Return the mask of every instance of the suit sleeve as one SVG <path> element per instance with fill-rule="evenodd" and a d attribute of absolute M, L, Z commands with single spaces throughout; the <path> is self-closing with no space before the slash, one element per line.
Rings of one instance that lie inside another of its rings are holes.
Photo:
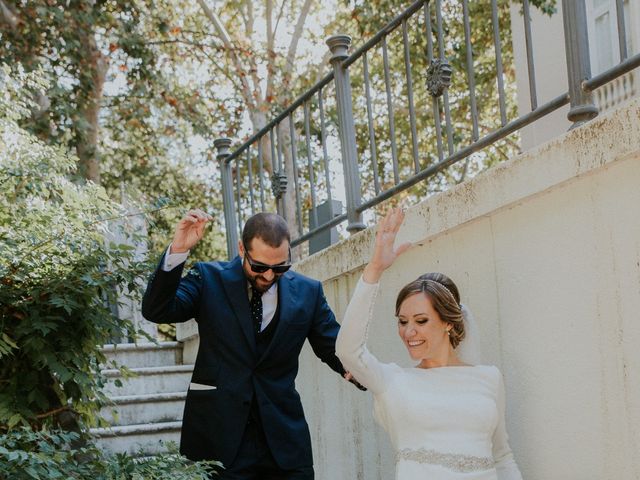
<path fill-rule="evenodd" d="M 312 327 L 309 332 L 307 337 L 315 355 L 336 372 L 342 375 L 346 372 L 335 353 L 335 343 L 340 327 L 336 320 L 334 315 L 327 302 L 321 284 L 318 283 L 317 295 L 315 301 Z"/>
<path fill-rule="evenodd" d="M 181 278 L 184 267 L 184 263 L 174 268 L 170 271 L 164 271 L 162 267 L 164 260 L 164 254 L 156 270 L 151 276 L 142 301 L 142 314 L 144 318 L 154 323 L 181 323 L 196 317 L 198 310 L 202 287 L 202 276 L 200 264 L 196 264 L 185 277 Z"/>
<path fill-rule="evenodd" d="M 508 443 L 508 436 L 506 431 L 505 418 L 505 389 L 502 374 L 498 372 L 499 377 L 497 391 L 497 406 L 499 418 L 497 427 L 493 435 L 493 455 L 498 476 L 498 480 L 522 480 L 521 474 L 515 461 L 510 447 Z"/>

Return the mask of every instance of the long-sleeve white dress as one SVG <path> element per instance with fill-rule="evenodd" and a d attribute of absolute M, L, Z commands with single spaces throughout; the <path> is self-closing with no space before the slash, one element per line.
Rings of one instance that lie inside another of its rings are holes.
<path fill-rule="evenodd" d="M 369 284 L 360 279 L 346 312 L 336 344 L 336 352 L 346 369 L 374 394 L 374 415 L 379 424 L 388 432 L 396 452 L 396 480 L 523 480 L 511 452 L 505 427 L 505 401 L 503 380 L 500 371 L 495 366 L 456 366 L 425 369 L 417 368 L 403 368 L 395 364 L 386 364 L 377 360 L 366 348 L 366 339 L 379 284 Z"/>

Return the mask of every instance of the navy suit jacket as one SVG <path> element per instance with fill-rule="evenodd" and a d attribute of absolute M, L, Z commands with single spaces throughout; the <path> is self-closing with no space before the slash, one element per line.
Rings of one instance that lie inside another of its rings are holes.
<path fill-rule="evenodd" d="M 213 390 L 189 390 L 185 404 L 180 451 L 191 460 L 213 459 L 228 465 L 235 459 L 245 429 L 254 395 L 268 444 L 277 463 L 283 470 L 313 465 L 310 436 L 299 395 L 295 388 L 299 354 L 307 338 L 317 357 L 341 374 L 345 371 L 335 354 L 335 341 L 340 328 L 325 299 L 320 282 L 291 271 L 281 276 L 278 281 L 279 320 L 271 342 L 262 356 L 258 359 L 254 329 L 250 317 L 247 283 L 239 256 L 232 261 L 197 263 L 183 279 L 181 265 L 166 273 L 161 267 L 164 257 L 150 280 L 142 304 L 142 313 L 146 319 L 156 323 L 178 323 L 194 318 L 198 323 L 200 342 L 192 378 L 193 382 L 214 386 Z"/>

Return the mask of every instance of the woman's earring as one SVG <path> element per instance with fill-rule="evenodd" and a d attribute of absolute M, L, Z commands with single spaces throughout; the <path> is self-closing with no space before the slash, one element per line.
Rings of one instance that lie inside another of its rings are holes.
<path fill-rule="evenodd" d="M 446 332 L 449 337 L 451 333 L 450 334 L 450 329 L 446 329 Z"/>

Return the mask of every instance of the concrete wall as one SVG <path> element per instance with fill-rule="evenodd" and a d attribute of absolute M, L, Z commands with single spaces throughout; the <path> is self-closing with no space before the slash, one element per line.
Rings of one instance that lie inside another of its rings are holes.
<path fill-rule="evenodd" d="M 640 275 L 640 100 L 617 111 L 603 116 L 451 190 L 410 208 L 398 240 L 417 243 L 385 275 L 369 337 L 371 350 L 382 360 L 411 365 L 396 332 L 392 308 L 398 288 L 425 271 L 442 271 L 454 278 L 480 326 L 486 363 L 499 365 L 505 377 L 507 393 L 507 421 L 512 447 L 526 480 L 640 479 Z M 393 479 L 392 453 L 385 432 L 373 421 L 371 395 L 356 390 L 319 362 L 305 346 L 297 383 L 311 428 L 318 479 Z M 340 320 L 356 281 L 368 258 L 373 238 L 369 229 L 299 263 L 296 270 L 322 280 L 330 303 Z"/>

